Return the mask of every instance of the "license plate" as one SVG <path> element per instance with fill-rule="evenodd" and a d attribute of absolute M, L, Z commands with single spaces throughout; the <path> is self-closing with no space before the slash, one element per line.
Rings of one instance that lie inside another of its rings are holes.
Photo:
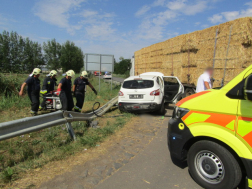
<path fill-rule="evenodd" d="M 132 99 L 143 99 L 143 95 L 129 95 L 129 98 Z"/>

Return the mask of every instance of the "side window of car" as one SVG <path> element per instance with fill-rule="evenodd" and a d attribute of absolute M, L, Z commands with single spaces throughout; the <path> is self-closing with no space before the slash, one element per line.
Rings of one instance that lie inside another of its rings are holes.
<path fill-rule="evenodd" d="M 158 84 L 159 85 L 160 85 L 158 76 L 156 80 L 156 81 Z"/>

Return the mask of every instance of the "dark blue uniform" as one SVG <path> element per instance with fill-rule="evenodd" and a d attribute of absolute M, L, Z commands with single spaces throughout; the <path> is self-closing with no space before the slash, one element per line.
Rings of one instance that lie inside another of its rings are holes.
<path fill-rule="evenodd" d="M 40 87 L 40 80 L 38 78 L 32 77 L 28 77 L 26 81 L 24 82 L 28 85 L 27 86 L 28 95 L 32 103 L 31 105 L 31 109 L 33 112 L 37 112 L 39 107 L 40 101 L 39 103 Z"/>
<path fill-rule="evenodd" d="M 86 85 L 89 85 L 89 83 L 88 79 L 84 78 L 82 79 L 79 77 L 75 79 L 74 84 L 76 86 L 75 89 L 75 95 L 77 102 L 76 101 L 76 106 L 81 110 L 83 106 L 85 97 L 85 93 Z"/>
<path fill-rule="evenodd" d="M 62 110 L 69 111 L 71 111 L 73 109 L 74 105 L 71 89 L 72 87 L 72 83 L 70 79 L 64 78 L 59 82 L 62 84 L 60 96 L 60 98 L 62 106 Z"/>
<path fill-rule="evenodd" d="M 51 76 L 47 77 L 44 80 L 41 93 L 44 95 L 44 98 L 42 104 L 41 102 L 41 107 L 44 108 L 45 108 L 46 104 L 46 99 L 45 97 L 52 96 L 52 94 L 47 94 L 49 93 L 53 91 L 54 91 L 55 87 L 58 84 L 56 83 L 57 79 L 55 78 L 51 78 Z"/>

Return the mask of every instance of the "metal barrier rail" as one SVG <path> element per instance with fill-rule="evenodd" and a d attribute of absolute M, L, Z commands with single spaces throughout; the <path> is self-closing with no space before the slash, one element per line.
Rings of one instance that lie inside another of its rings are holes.
<path fill-rule="evenodd" d="M 93 112 L 89 113 L 78 113 L 70 111 L 59 111 L 51 113 L 34 117 L 29 117 L 17 120 L 1 123 L 0 124 L 0 141 L 17 136 L 33 132 L 44 129 L 50 127 L 56 126 L 62 124 L 66 124 L 66 126 L 71 137 L 75 140 L 76 138 L 73 129 L 71 125 L 71 122 L 78 121 L 86 121 L 91 120 L 97 117 Z M 117 103 L 119 97 L 115 97 L 103 106 L 97 110 L 95 110 L 95 113 L 100 116 L 110 109 L 113 105 Z"/>

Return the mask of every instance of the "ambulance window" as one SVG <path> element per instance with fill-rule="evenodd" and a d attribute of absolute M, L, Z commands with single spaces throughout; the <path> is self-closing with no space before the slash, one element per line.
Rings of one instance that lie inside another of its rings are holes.
<path fill-rule="evenodd" d="M 245 100 L 244 96 L 244 92 L 243 89 L 244 91 L 244 86 L 246 78 L 244 79 L 240 82 L 226 94 L 226 96 L 232 99 L 236 99 Z"/>

